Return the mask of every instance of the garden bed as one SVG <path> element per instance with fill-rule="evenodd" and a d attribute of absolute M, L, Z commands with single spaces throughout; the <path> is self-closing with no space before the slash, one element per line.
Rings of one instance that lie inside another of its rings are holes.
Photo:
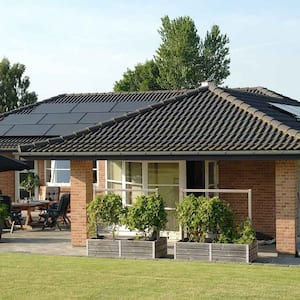
<path fill-rule="evenodd" d="M 87 255 L 96 257 L 119 258 L 136 258 L 151 259 L 163 257 L 167 257 L 167 238 L 162 237 L 158 240 L 152 241 L 138 240 L 118 239 L 120 240 L 102 239 L 87 239 Z"/>
<path fill-rule="evenodd" d="M 234 262 L 240 262 L 249 263 L 253 261 L 257 258 L 257 241 L 256 241 L 249 245 L 247 244 L 235 244 L 213 243 L 182 242 L 176 242 L 174 245 L 174 259 L 179 260 L 194 260 L 211 261 Z"/>

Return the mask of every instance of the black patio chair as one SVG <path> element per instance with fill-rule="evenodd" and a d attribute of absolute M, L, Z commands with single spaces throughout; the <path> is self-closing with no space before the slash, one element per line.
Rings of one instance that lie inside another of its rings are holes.
<path fill-rule="evenodd" d="M 57 207 L 48 207 L 50 208 L 46 210 L 46 212 L 39 215 L 42 218 L 44 218 L 42 229 L 43 230 L 47 227 L 54 227 L 56 226 L 60 231 L 61 229 L 58 219 L 62 217 L 63 221 L 66 225 L 70 225 L 70 221 L 68 217 L 67 216 L 68 209 L 70 204 L 70 194 L 63 194 L 61 197 Z"/>
<path fill-rule="evenodd" d="M 21 229 L 23 229 L 23 227 L 22 220 L 23 222 L 22 214 L 21 210 L 16 210 L 12 209 L 11 202 L 11 197 L 7 195 L 2 195 L 1 193 L 0 198 L 0 203 L 2 203 L 6 204 L 8 212 L 9 212 L 9 219 L 4 221 L 6 221 L 5 225 L 7 226 L 7 222 L 8 224 L 9 222 L 10 229 L 10 233 L 13 233 L 15 225 L 20 225 Z"/>

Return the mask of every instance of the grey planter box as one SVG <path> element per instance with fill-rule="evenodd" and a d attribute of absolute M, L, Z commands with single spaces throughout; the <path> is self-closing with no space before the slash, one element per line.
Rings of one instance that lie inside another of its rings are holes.
<path fill-rule="evenodd" d="M 162 237 L 158 240 L 154 241 L 128 240 L 124 239 L 117 240 L 101 239 L 87 239 L 87 255 L 90 256 L 100 257 L 115 258 L 135 258 L 152 259 L 167 256 L 167 238 Z"/>
<path fill-rule="evenodd" d="M 211 261 L 234 262 L 240 262 L 249 263 L 253 261 L 257 258 L 257 240 L 255 242 L 249 245 L 245 244 L 233 244 L 211 243 L 182 242 L 176 242 L 174 245 L 174 259 L 179 260 L 194 260 Z"/>

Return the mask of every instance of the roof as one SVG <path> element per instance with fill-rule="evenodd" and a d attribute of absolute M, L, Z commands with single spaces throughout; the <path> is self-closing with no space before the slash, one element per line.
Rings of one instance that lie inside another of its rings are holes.
<path fill-rule="evenodd" d="M 125 157 L 181 157 L 194 157 L 214 155 L 228 156 L 233 155 L 267 155 L 300 154 L 300 124 L 294 116 L 276 108 L 269 103 L 278 103 L 292 105 L 300 107 L 300 103 L 295 100 L 280 95 L 266 89 L 241 89 L 220 88 L 210 83 L 207 87 L 203 87 L 174 96 L 168 99 L 139 110 L 75 133 L 70 135 L 20 146 L 20 151 L 22 155 L 66 157 Z"/>
<path fill-rule="evenodd" d="M 16 150 L 19 144 L 32 142 L 47 138 L 70 134 L 79 130 L 89 127 L 131 111 L 144 107 L 179 94 L 184 94 L 184 90 L 166 91 L 144 92 L 124 93 L 104 93 L 82 94 L 62 94 L 43 101 L 14 110 L 0 115 L 0 151 L 9 151 Z"/>

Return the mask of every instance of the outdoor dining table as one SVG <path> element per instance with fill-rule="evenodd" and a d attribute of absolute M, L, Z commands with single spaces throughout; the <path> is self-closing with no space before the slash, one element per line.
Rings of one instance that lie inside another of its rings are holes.
<path fill-rule="evenodd" d="M 33 201 L 25 202 L 26 201 L 20 202 L 13 202 L 12 205 L 12 209 L 15 210 L 22 210 L 27 211 L 25 223 L 23 227 L 26 229 L 31 229 L 30 223 L 32 220 L 31 212 L 35 210 L 38 207 L 42 207 L 46 209 L 48 208 L 50 201 L 46 200 L 31 200 Z"/>

